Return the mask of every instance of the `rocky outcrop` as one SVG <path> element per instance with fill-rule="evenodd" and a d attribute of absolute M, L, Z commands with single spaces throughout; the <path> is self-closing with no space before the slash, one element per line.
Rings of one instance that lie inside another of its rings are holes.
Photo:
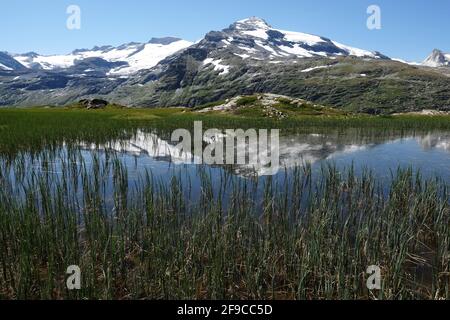
<path fill-rule="evenodd" d="M 109 105 L 109 102 L 105 100 L 99 99 L 91 99 L 93 100 L 88 99 L 84 99 L 79 101 L 79 105 L 80 105 L 89 110 L 90 109 L 102 109 Z"/>

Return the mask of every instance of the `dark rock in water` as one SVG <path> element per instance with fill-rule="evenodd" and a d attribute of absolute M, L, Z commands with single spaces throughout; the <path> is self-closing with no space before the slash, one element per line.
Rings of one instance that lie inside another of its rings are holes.
<path fill-rule="evenodd" d="M 80 100 L 79 103 L 81 105 L 87 109 L 102 109 L 106 107 L 109 103 L 108 101 L 100 99 L 91 99 L 93 100 L 87 99 L 82 99 L 84 100 Z"/>

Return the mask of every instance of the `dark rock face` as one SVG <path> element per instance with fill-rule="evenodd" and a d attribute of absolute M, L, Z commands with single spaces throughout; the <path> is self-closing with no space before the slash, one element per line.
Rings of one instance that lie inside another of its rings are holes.
<path fill-rule="evenodd" d="M 95 70 L 102 69 L 108 71 L 113 68 L 114 68 L 127 65 L 127 63 L 122 61 L 113 62 L 109 62 L 101 58 L 98 58 L 94 57 L 92 58 L 88 58 L 78 61 L 75 62 L 75 65 L 71 68 L 75 69 L 78 69 L 82 71 L 86 71 L 84 70 L 88 68 L 92 68 Z"/>
<path fill-rule="evenodd" d="M 60 89 L 65 88 L 67 85 L 69 81 L 68 77 L 67 77 L 63 75 L 53 74 L 50 74 L 43 76 L 36 81 L 29 84 L 24 87 L 25 89 L 30 91 L 43 90 L 48 89 L 46 90 Z"/>
<path fill-rule="evenodd" d="M 154 44 L 168 45 L 170 44 L 177 41 L 181 40 L 180 38 L 172 37 L 165 37 L 161 38 L 153 38 L 147 43 Z"/>
<path fill-rule="evenodd" d="M 7 53 L 3 52 L 0 52 L 0 63 L 7 68 L 13 71 L 22 71 L 27 69 L 26 67 L 21 64 L 12 57 Z"/>
<path fill-rule="evenodd" d="M 108 101 L 100 99 L 91 99 L 93 100 L 88 99 L 84 99 L 79 101 L 79 104 L 89 110 L 90 109 L 102 109 L 106 107 L 109 103 Z"/>
<path fill-rule="evenodd" d="M 270 30 L 266 32 L 269 37 L 269 39 L 273 41 L 277 39 L 280 40 L 282 40 L 284 38 L 284 34 L 279 31 L 274 30 Z"/>
<path fill-rule="evenodd" d="M 219 42 L 224 39 L 224 34 L 222 32 L 212 31 L 208 33 L 207 33 L 205 37 L 205 40 L 213 42 Z"/>

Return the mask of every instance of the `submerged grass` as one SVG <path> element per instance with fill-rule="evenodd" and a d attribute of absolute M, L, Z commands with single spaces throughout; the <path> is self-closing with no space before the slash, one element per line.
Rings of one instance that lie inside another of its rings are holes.
<path fill-rule="evenodd" d="M 286 299 L 450 299 L 450 209 L 446 184 L 436 179 L 425 181 L 411 170 L 400 170 L 393 174 L 391 184 L 383 186 L 368 171 L 357 177 L 351 167 L 344 174 L 332 166 L 324 167 L 319 175 L 315 176 L 308 165 L 296 169 L 284 179 L 242 179 L 223 172 L 218 182 L 213 180 L 209 171 L 199 167 L 200 191 L 196 200 L 192 197 L 193 187 L 178 176 L 160 182 L 150 171 L 131 182 L 125 165 L 112 153 L 102 157 L 94 152 L 89 163 L 76 148 L 66 152 L 61 150 L 43 151 L 35 155 L 21 154 L 12 161 L 3 159 L 0 164 L 0 298 L 31 299 Z M 70 265 L 79 265 L 82 272 L 82 290 L 68 291 L 65 285 L 65 270 Z M 368 292 L 366 268 L 377 264 L 382 270 L 382 290 Z"/>

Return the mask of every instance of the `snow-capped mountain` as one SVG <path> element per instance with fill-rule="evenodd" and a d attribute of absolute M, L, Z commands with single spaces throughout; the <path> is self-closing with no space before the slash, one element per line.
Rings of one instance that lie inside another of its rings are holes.
<path fill-rule="evenodd" d="M 331 58 L 351 56 L 366 59 L 389 59 L 378 52 L 371 52 L 342 44 L 324 37 L 298 32 L 288 31 L 274 28 L 261 18 L 251 17 L 234 23 L 224 30 L 209 32 L 201 41 L 190 47 L 191 51 L 199 48 L 208 54 L 203 61 L 204 68 L 212 68 L 222 76 L 229 73 L 232 65 L 225 63 L 237 57 L 244 60 L 260 61 L 273 64 L 288 62 L 292 63 L 293 59 L 314 58 Z"/>
<path fill-rule="evenodd" d="M 379 53 L 359 49 L 344 45 L 326 38 L 304 33 L 288 31 L 273 28 L 262 19 L 253 17 L 236 22 L 221 32 L 209 32 L 202 42 L 208 42 L 220 39 L 224 47 L 231 47 L 234 54 L 244 59 L 249 58 L 259 60 L 275 61 L 290 57 L 306 58 L 315 57 L 350 56 L 377 59 L 386 57 Z M 80 49 L 65 55 L 41 55 L 34 52 L 13 55 L 3 54 L 9 59 L 9 63 L 1 63 L 0 68 L 7 70 L 16 70 L 26 68 L 34 70 L 43 70 L 47 71 L 68 69 L 87 59 L 101 59 L 111 64 L 102 64 L 112 68 L 107 72 L 107 76 L 128 76 L 142 70 L 149 69 L 155 66 L 161 61 L 179 51 L 192 46 L 192 42 L 170 37 L 165 38 L 154 38 L 146 43 L 128 43 L 117 47 L 109 46 L 95 47 L 91 49 Z M 205 65 L 213 65 L 216 70 L 223 70 L 223 74 L 227 74 L 227 68 L 222 66 L 217 60 L 210 58 L 205 61 Z M 77 70 L 79 72 L 92 72 L 97 70 L 93 69 Z"/>
<path fill-rule="evenodd" d="M 252 17 L 234 23 L 221 31 L 212 31 L 206 34 L 204 38 L 184 51 L 173 55 L 162 61 L 154 70 L 150 70 L 149 73 L 164 71 L 178 60 L 184 61 L 188 55 L 193 55 L 195 59 L 201 63 L 200 69 L 217 71 L 218 76 L 224 76 L 238 70 L 243 62 L 246 65 L 271 64 L 290 64 L 297 63 L 297 59 L 322 58 L 335 59 L 339 57 L 350 57 L 380 60 L 389 58 L 378 52 L 371 52 L 342 44 L 324 37 L 299 32 L 287 31 L 271 27 L 264 19 Z M 153 79 L 152 76 L 146 79 Z"/>
<path fill-rule="evenodd" d="M 88 49 L 76 50 L 69 54 L 65 55 L 56 55 L 44 56 L 33 52 L 21 55 L 14 55 L 14 59 L 21 63 L 24 66 L 30 69 L 40 70 L 55 70 L 71 68 L 77 63 L 84 60 L 94 58 L 101 59 L 107 62 L 114 63 L 119 63 L 107 73 L 113 76 L 123 76 L 130 75 L 144 69 L 149 69 L 153 67 L 160 61 L 176 52 L 192 45 L 191 42 L 175 38 L 167 37 L 169 38 L 154 38 L 147 43 L 130 43 L 115 47 L 111 46 L 95 47 L 89 50 Z M 86 72 L 95 71 L 87 69 Z"/>
<path fill-rule="evenodd" d="M 261 18 L 251 17 L 234 23 L 222 30 L 208 32 L 202 39 L 186 49 L 166 58 L 153 68 L 145 71 L 121 85 L 116 91 L 123 97 L 127 97 L 135 102 L 140 99 L 135 97 L 134 93 L 145 97 L 143 104 L 154 103 L 172 105 L 186 104 L 195 105 L 208 99 L 212 100 L 234 94 L 237 87 L 241 87 L 244 82 L 234 84 L 235 88 L 228 92 L 223 92 L 225 88 L 220 88 L 221 82 L 242 77 L 247 81 L 256 82 L 246 88 L 238 88 L 247 91 L 241 93 L 248 93 L 252 90 L 259 92 L 268 92 L 269 88 L 268 80 L 277 74 L 273 71 L 282 67 L 292 69 L 288 72 L 302 73 L 306 76 L 314 71 L 328 69 L 333 62 L 343 58 L 365 61 L 382 61 L 390 59 L 381 53 L 368 51 L 341 44 L 324 37 L 298 32 L 288 31 L 274 28 Z M 218 89 L 199 100 L 194 93 L 182 93 L 191 88 L 207 88 L 206 82 L 213 83 Z M 164 102 L 159 100 L 159 94 L 172 98 Z M 258 79 L 262 73 L 268 73 L 266 79 Z M 287 71 L 277 73 L 279 77 L 285 76 Z M 315 65 L 316 60 L 322 60 L 322 65 Z M 149 90 L 143 93 L 143 88 L 149 85 Z M 161 93 L 167 89 L 166 95 Z M 131 100 L 122 102 L 129 104 Z M 157 87 L 158 92 L 153 92 Z M 282 94 L 287 92 L 278 92 Z"/>
<path fill-rule="evenodd" d="M 257 93 L 272 93 L 303 99 L 324 105 L 360 112 L 385 113 L 420 110 L 425 109 L 450 110 L 450 77 L 446 74 L 447 68 L 434 68 L 433 75 L 428 68 L 395 61 L 378 52 L 374 52 L 345 45 L 325 37 L 274 28 L 262 19 L 253 17 L 235 22 L 223 30 L 208 32 L 200 41 L 193 43 L 175 38 L 153 39 L 146 43 L 129 43 L 116 47 L 108 46 L 78 50 L 66 55 L 43 56 L 33 52 L 19 55 L 0 54 L 0 105 L 15 105 L 28 106 L 49 104 L 54 105 L 66 105 L 82 99 L 102 98 L 121 105 L 146 107 L 181 106 L 190 107 L 225 100 L 240 95 L 251 95 Z M 435 53 L 428 63 L 434 60 L 436 66 L 446 65 L 448 55 Z"/>
<path fill-rule="evenodd" d="M 227 29 L 225 29 L 221 32 L 214 32 L 207 35 L 205 41 L 216 41 L 220 40 L 225 48 L 234 45 L 235 54 L 244 59 L 249 58 L 275 60 L 294 56 L 299 58 L 322 57 L 345 56 L 354 56 L 362 58 L 367 58 L 378 59 L 387 57 L 377 52 L 372 52 L 344 45 L 326 38 L 305 33 L 281 30 L 271 27 L 265 20 L 255 17 L 251 17 L 234 23 Z"/>
<path fill-rule="evenodd" d="M 450 64 L 450 54 L 442 52 L 441 50 L 435 49 L 433 51 L 426 59 L 422 64 L 422 65 L 430 67 L 438 67 L 449 66 Z"/>
<path fill-rule="evenodd" d="M 274 64 L 287 62 L 291 64 L 293 59 L 312 58 L 332 58 L 348 56 L 371 59 L 388 59 L 387 57 L 377 52 L 372 52 L 344 45 L 326 38 L 305 33 L 282 30 L 274 28 L 268 24 L 265 20 L 257 17 L 252 17 L 233 23 L 230 27 L 219 32 L 211 32 L 206 35 L 205 38 L 193 47 L 205 49 L 208 51 L 207 57 L 203 62 L 204 66 L 208 67 L 212 66 L 215 71 L 221 71 L 219 75 L 225 75 L 229 73 L 232 66 L 226 64 L 225 61 L 230 59 L 230 57 L 238 57 L 243 60 L 254 60 Z"/>

